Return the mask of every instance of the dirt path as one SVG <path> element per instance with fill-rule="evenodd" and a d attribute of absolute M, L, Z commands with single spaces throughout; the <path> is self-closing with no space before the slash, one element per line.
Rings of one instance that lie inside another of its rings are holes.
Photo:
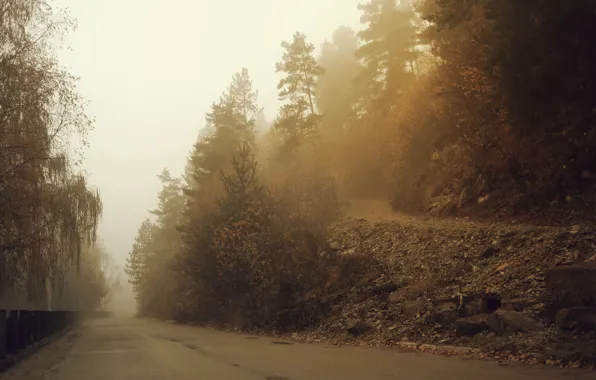
<path fill-rule="evenodd" d="M 370 200 L 351 200 L 342 210 L 345 218 L 354 219 L 364 219 L 373 222 L 393 222 L 420 227 L 431 227 L 447 229 L 467 229 L 471 231 L 483 229 L 498 229 L 516 231 L 522 231 L 532 229 L 565 229 L 561 227 L 541 227 L 518 223 L 490 223 L 477 221 L 473 221 L 468 218 L 459 218 L 455 217 L 442 219 L 423 215 L 415 216 L 397 213 L 393 211 L 388 201 Z"/>

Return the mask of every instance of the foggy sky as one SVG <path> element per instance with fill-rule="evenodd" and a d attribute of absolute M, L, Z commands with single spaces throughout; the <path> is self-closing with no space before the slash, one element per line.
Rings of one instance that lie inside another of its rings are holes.
<path fill-rule="evenodd" d="M 70 14 L 78 20 L 78 28 L 68 36 L 70 50 L 60 51 L 60 58 L 69 71 L 80 78 L 78 91 L 89 103 L 88 114 L 96 119 L 95 129 L 89 136 L 90 148 L 86 151 L 84 167 L 88 173 L 90 184 L 99 188 L 104 205 L 104 214 L 99 232 L 102 242 L 121 268 L 140 224 L 157 202 L 156 195 L 160 188 L 157 176 L 166 165 L 175 176 L 180 174 L 199 131 L 204 127 L 204 114 L 230 82 L 232 75 L 246 66 L 259 93 L 259 104 L 264 107 L 268 120 L 273 120 L 278 106 L 276 84 L 279 79 L 273 68 L 282 55 L 281 40 L 291 40 L 294 31 L 304 32 L 317 47 L 341 24 L 359 28 L 358 0 L 134 0 L 55 0 L 56 5 L 68 7 Z"/>

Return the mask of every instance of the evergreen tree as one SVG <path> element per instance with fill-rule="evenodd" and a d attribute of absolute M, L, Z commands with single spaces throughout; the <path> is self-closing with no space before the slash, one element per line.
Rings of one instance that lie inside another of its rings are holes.
<path fill-rule="evenodd" d="M 417 56 L 415 48 L 417 41 L 417 32 L 414 21 L 415 13 L 409 3 L 398 3 L 394 0 L 373 0 L 358 6 L 362 13 L 361 22 L 368 26 L 358 34 L 362 43 L 356 54 L 363 61 L 365 66 L 359 78 L 359 84 L 365 103 L 372 101 L 379 101 L 377 108 L 390 109 L 394 103 L 397 96 L 401 95 L 410 84 L 414 76 L 416 68 L 414 62 Z"/>
<path fill-rule="evenodd" d="M 281 61 L 276 64 L 276 72 L 286 74 L 277 84 L 279 99 L 286 102 L 281 108 L 279 116 L 274 125 L 275 129 L 280 130 L 290 148 L 299 145 L 302 139 L 306 137 L 312 137 L 320 120 L 320 116 L 316 109 L 316 95 L 315 90 L 317 77 L 325 72 L 314 57 L 314 45 L 307 42 L 306 37 L 303 33 L 295 32 L 292 42 L 283 41 L 281 45 L 285 51 Z"/>
<path fill-rule="evenodd" d="M 207 125 L 211 133 L 199 137 L 194 147 L 185 170 L 185 187 L 184 191 L 186 201 L 181 222 L 178 230 L 182 232 L 182 247 L 180 260 L 184 274 L 184 279 L 190 288 L 189 292 L 193 294 L 197 291 L 213 291 L 217 286 L 217 273 L 211 270 L 216 267 L 212 246 L 212 236 L 214 224 L 218 218 L 218 201 L 226 192 L 224 180 L 235 171 L 232 159 L 242 146 L 253 147 L 255 142 L 254 132 L 256 120 L 262 110 L 257 104 L 257 93 L 253 88 L 247 69 L 243 68 L 240 72 L 234 75 L 230 85 L 217 102 L 213 103 L 210 111 L 206 116 Z"/>
<path fill-rule="evenodd" d="M 140 310 L 142 314 L 164 317 L 170 317 L 175 309 L 174 304 L 176 300 L 177 280 L 175 263 L 181 248 L 181 235 L 176 229 L 180 222 L 184 205 L 184 198 L 180 179 L 172 177 L 168 170 L 164 169 L 158 177 L 163 185 L 158 195 L 158 208 L 150 212 L 155 216 L 155 221 L 148 219 L 144 221 L 139 229 L 135 242 L 127 260 L 126 271 L 137 295 Z"/>
<path fill-rule="evenodd" d="M 266 118 L 263 109 L 260 109 L 255 119 L 255 137 L 262 137 L 269 129 L 269 123 Z"/>
<path fill-rule="evenodd" d="M 179 251 L 180 245 L 180 236 L 176 229 L 180 221 L 181 214 L 183 210 L 185 201 L 182 190 L 182 184 L 181 179 L 172 177 L 168 169 L 164 169 L 158 177 L 162 184 L 162 188 L 158 195 L 158 208 L 150 212 L 156 216 L 155 229 L 153 232 L 153 236 L 158 246 L 158 250 L 156 253 L 166 258 L 171 258 Z"/>
<path fill-rule="evenodd" d="M 129 281 L 132 285 L 136 295 L 139 311 L 142 313 L 146 312 L 147 307 L 145 304 L 146 293 L 152 290 L 147 288 L 149 284 L 147 275 L 148 265 L 153 254 L 153 233 L 155 230 L 155 224 L 149 219 L 145 219 L 139 228 L 133 244 L 132 248 L 126 261 L 125 272 L 129 278 Z"/>
<path fill-rule="evenodd" d="M 221 171 L 221 176 L 226 192 L 225 196 L 221 198 L 219 204 L 223 214 L 229 217 L 240 216 L 249 209 L 255 206 L 255 203 L 263 197 L 263 190 L 259 183 L 257 175 L 257 164 L 251 151 L 249 145 L 245 143 L 241 147 L 238 152 L 232 159 L 231 164 L 233 169 L 229 175 Z"/>
<path fill-rule="evenodd" d="M 324 74 L 318 76 L 316 86 L 316 105 L 323 117 L 322 130 L 331 133 L 333 138 L 337 139 L 338 133 L 346 130 L 348 120 L 354 116 L 354 106 L 357 94 L 354 81 L 362 68 L 355 55 L 358 48 L 358 40 L 354 31 L 348 27 L 343 26 L 334 31 L 331 42 L 326 41 L 323 45 L 318 64 L 324 69 Z"/>
<path fill-rule="evenodd" d="M 218 173 L 223 168 L 229 165 L 230 159 L 242 144 L 246 143 L 254 145 L 254 131 L 257 116 L 261 110 L 257 104 L 257 92 L 252 89 L 252 84 L 247 69 L 243 68 L 240 72 L 235 74 L 230 85 L 217 102 L 213 102 L 210 112 L 206 114 L 207 127 L 213 132 L 206 136 L 200 137 L 195 145 L 190 161 L 194 172 L 193 176 L 197 186 L 200 187 L 200 180 Z"/>
<path fill-rule="evenodd" d="M 228 96 L 234 105 L 234 112 L 238 113 L 239 120 L 238 133 L 241 137 L 242 143 L 248 143 L 254 147 L 254 138 L 256 122 L 257 118 L 262 111 L 257 104 L 258 92 L 253 90 L 252 83 L 247 69 L 243 67 L 239 73 L 234 74 L 228 92 Z"/>

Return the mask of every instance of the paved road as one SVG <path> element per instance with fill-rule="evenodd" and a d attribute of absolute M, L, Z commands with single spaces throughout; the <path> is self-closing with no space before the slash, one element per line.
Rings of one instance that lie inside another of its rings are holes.
<path fill-rule="evenodd" d="M 157 321 L 109 318 L 90 322 L 73 330 L 58 340 L 42 349 L 33 357 L 1 375 L 0 379 L 39 380 L 187 380 L 371 380 L 392 379 L 415 380 L 429 379 L 436 380 L 516 380 L 595 379 L 594 373 L 567 371 L 544 367 L 529 367 L 518 365 L 503 366 L 493 362 L 484 362 L 393 350 L 301 344 L 280 344 L 276 339 L 220 332 L 206 329 L 175 325 Z"/>

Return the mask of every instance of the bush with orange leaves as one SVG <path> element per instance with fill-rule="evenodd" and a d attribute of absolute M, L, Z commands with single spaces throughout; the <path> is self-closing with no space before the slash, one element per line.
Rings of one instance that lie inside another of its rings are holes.
<path fill-rule="evenodd" d="M 226 294 L 221 294 L 228 300 L 231 316 L 251 325 L 259 324 L 266 325 L 276 324 L 276 315 L 278 311 L 292 306 L 299 295 L 322 284 L 326 277 L 327 258 L 324 240 L 318 239 L 315 232 L 303 226 L 295 217 L 279 207 L 273 199 L 269 199 L 269 204 L 264 204 L 258 209 L 247 210 L 236 220 L 230 220 L 218 226 L 215 231 L 213 241 L 218 274 L 219 289 L 225 289 Z"/>

